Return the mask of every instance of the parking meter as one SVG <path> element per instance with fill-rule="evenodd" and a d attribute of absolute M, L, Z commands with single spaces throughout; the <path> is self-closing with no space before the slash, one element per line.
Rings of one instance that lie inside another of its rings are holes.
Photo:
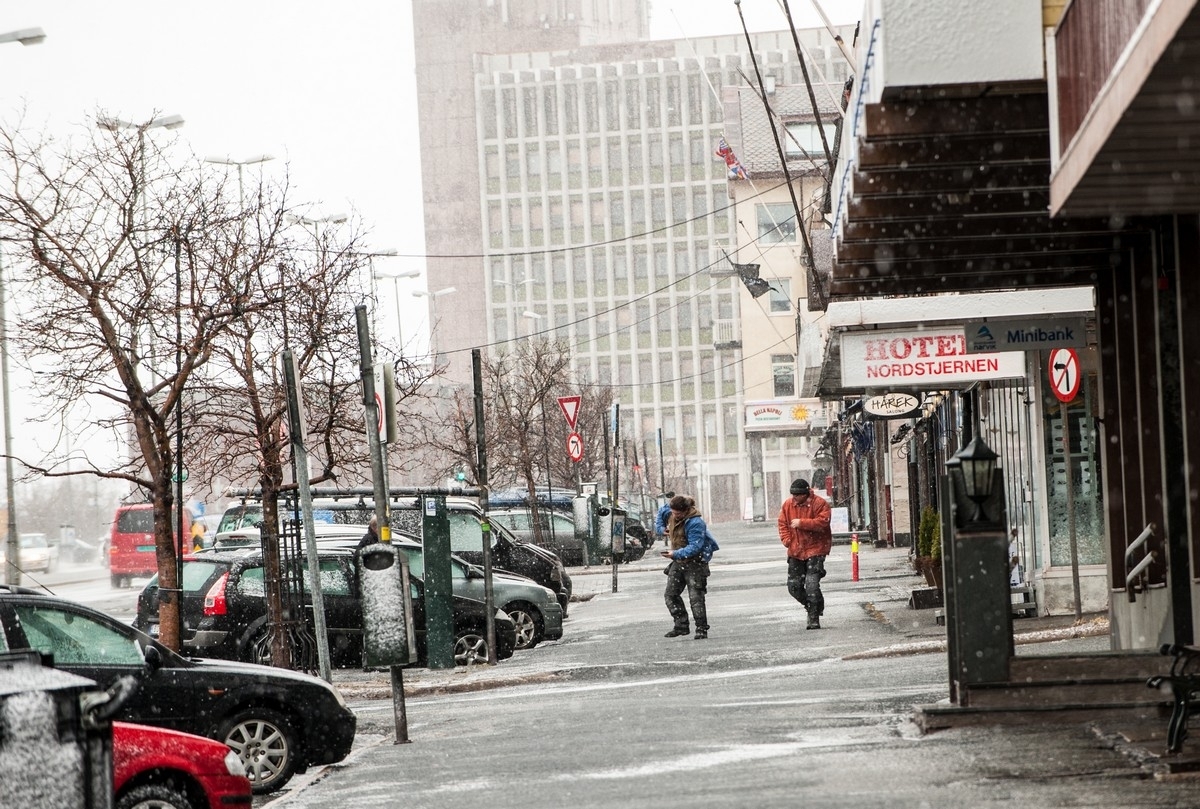
<path fill-rule="evenodd" d="M 363 659 L 366 666 L 399 666 L 411 664 L 416 660 L 415 637 L 413 626 L 408 561 L 404 554 L 390 544 L 375 543 L 362 548 L 356 559 L 362 599 L 363 629 Z"/>

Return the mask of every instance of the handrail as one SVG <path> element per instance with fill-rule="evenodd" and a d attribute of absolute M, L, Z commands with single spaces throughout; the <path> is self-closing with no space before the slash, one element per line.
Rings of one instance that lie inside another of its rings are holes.
<path fill-rule="evenodd" d="M 1132 554 L 1153 535 L 1154 527 L 1154 523 L 1149 523 L 1141 533 L 1127 548 L 1125 555 L 1126 565 L 1128 565 Z"/>
<path fill-rule="evenodd" d="M 1155 560 L 1156 556 L 1154 552 L 1147 553 L 1132 569 L 1128 569 L 1131 556 L 1153 536 L 1155 527 L 1154 523 L 1149 523 L 1144 529 L 1127 548 L 1125 555 L 1125 562 L 1127 570 L 1125 588 L 1128 598 L 1132 604 L 1135 600 L 1134 582 Z"/>

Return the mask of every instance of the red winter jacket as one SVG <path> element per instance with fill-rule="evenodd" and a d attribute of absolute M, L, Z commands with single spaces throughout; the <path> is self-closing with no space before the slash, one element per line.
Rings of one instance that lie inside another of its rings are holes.
<path fill-rule="evenodd" d="M 804 505 L 798 503 L 796 497 L 790 497 L 783 503 L 778 520 L 778 529 L 781 542 L 787 549 L 788 557 L 802 560 L 817 556 L 827 556 L 831 550 L 832 538 L 830 525 L 831 515 L 830 506 L 826 500 L 811 491 Z M 799 519 L 799 528 L 791 528 L 792 519 Z"/>

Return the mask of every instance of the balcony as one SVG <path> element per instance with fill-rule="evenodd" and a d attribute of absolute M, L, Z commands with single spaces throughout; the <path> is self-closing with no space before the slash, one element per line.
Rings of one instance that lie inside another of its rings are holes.
<path fill-rule="evenodd" d="M 737 321 L 731 320 L 717 320 L 713 322 L 713 344 L 715 350 L 725 350 L 740 349 L 742 346 Z"/>

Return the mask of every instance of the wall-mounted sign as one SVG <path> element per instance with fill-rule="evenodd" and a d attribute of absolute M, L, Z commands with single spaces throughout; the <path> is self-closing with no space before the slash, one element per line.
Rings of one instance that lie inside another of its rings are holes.
<path fill-rule="evenodd" d="M 968 383 L 981 380 L 1020 378 L 1025 376 L 1025 354 L 1017 351 L 966 355 L 965 340 L 961 327 L 916 328 L 894 331 L 846 332 L 841 335 L 841 356 L 842 380 L 844 387 L 941 389 L 955 383 Z"/>
<path fill-rule="evenodd" d="M 828 427 L 828 423 L 825 407 L 819 399 L 810 398 L 795 400 L 778 400 L 747 403 L 745 407 L 745 430 L 750 431 L 785 430 L 805 430 Z"/>
<path fill-rule="evenodd" d="M 887 419 L 912 417 L 920 411 L 921 401 L 917 396 L 904 393 L 888 393 L 868 397 L 863 404 L 863 411 L 870 416 Z"/>
<path fill-rule="evenodd" d="M 1003 351 L 1036 351 L 1064 347 L 1084 347 L 1087 343 L 1086 321 L 1083 317 L 1012 321 L 1003 320 L 963 324 L 967 354 Z"/>

